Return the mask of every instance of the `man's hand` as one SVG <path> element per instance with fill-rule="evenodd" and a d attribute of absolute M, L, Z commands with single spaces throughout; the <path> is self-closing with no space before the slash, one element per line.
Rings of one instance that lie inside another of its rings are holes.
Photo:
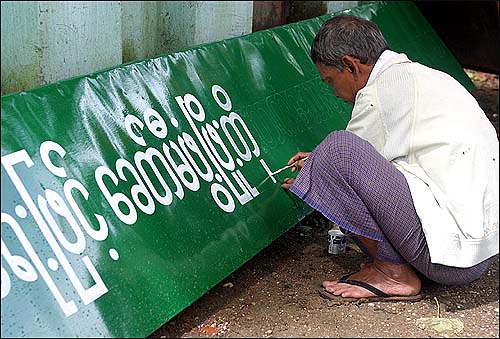
<path fill-rule="evenodd" d="M 280 186 L 285 189 L 289 189 L 293 184 L 295 180 L 294 178 L 285 178 L 282 185 Z"/>
<path fill-rule="evenodd" d="M 303 166 L 304 165 L 304 161 L 303 159 L 309 156 L 311 152 L 298 152 L 288 161 L 287 165 L 293 165 L 290 170 L 293 172 L 300 170 Z M 295 180 L 294 178 L 285 178 L 283 184 L 280 186 L 285 189 L 289 189 L 293 184 Z"/>
<path fill-rule="evenodd" d="M 298 152 L 288 161 L 287 165 L 291 165 L 294 164 L 294 166 L 292 168 L 292 173 L 296 171 L 296 170 L 300 170 L 303 166 L 304 164 L 304 160 L 301 160 L 309 156 L 311 152 Z"/>

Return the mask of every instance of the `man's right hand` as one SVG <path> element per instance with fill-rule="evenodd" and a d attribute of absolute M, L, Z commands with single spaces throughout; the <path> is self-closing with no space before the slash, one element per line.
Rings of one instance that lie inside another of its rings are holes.
<path fill-rule="evenodd" d="M 303 167 L 304 163 L 304 160 L 301 160 L 309 156 L 311 152 L 298 152 L 288 161 L 287 165 L 291 165 L 294 164 L 291 169 L 293 173 L 294 172 L 299 170 Z M 293 184 L 295 180 L 294 178 L 285 178 L 281 187 L 285 189 L 289 189 Z"/>
<path fill-rule="evenodd" d="M 301 160 L 307 157 L 312 153 L 310 152 L 298 152 L 288 161 L 287 165 L 291 165 L 294 164 L 294 166 L 292 168 L 292 173 L 296 171 L 296 170 L 300 170 L 303 166 L 304 164 L 304 160 Z"/>

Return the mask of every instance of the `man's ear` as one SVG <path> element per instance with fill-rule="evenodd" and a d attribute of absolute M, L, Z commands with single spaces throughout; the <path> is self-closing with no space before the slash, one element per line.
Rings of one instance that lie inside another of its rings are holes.
<path fill-rule="evenodd" d="M 359 73 L 359 60 L 350 56 L 343 56 L 342 58 L 342 62 L 343 66 L 345 66 L 348 72 L 353 74 L 356 77 Z"/>

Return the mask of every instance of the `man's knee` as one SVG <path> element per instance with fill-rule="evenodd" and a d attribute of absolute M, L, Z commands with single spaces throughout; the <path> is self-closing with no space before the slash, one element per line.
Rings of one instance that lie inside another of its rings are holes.
<path fill-rule="evenodd" d="M 351 132 L 343 130 L 331 132 L 319 146 L 319 152 L 326 155 L 329 160 L 334 162 L 337 167 L 342 168 L 346 167 L 353 158 L 355 158 L 357 153 L 361 151 L 361 144 L 365 141 Z"/>
<path fill-rule="evenodd" d="M 339 130 L 331 133 L 325 139 L 322 143 L 326 144 L 332 152 L 342 155 L 353 150 L 355 150 L 361 146 L 365 141 L 356 135 L 351 132 L 343 130 Z"/>

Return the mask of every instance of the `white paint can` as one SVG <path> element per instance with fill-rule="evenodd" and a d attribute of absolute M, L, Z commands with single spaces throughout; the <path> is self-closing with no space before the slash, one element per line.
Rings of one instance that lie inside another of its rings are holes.
<path fill-rule="evenodd" d="M 345 253 L 346 251 L 346 235 L 343 233 L 338 229 L 332 229 L 328 231 L 328 243 L 329 241 L 328 253 L 333 254 L 338 254 Z"/>

